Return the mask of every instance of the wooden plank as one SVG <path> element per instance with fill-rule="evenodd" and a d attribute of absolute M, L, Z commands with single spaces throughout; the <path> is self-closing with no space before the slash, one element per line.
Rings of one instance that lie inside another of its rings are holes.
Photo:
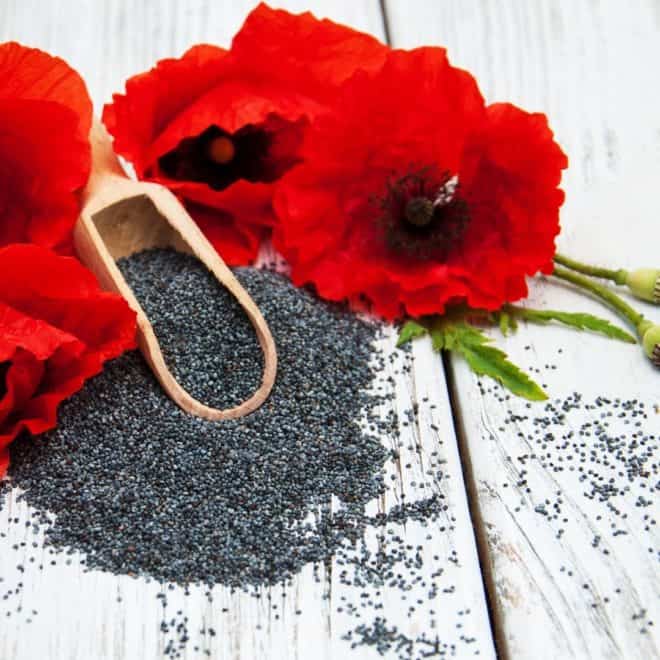
<path fill-rule="evenodd" d="M 411 357 L 395 351 L 393 333 L 383 339 L 382 350 L 394 359 L 383 374 L 386 386 L 395 388 L 397 400 L 382 412 L 400 416 L 401 439 L 382 438 L 387 447 L 399 450 L 399 463 L 390 465 L 386 479 L 394 485 L 386 497 L 370 505 L 369 514 L 387 513 L 403 499 L 412 504 L 435 495 L 444 503 L 436 520 L 370 528 L 365 539 L 365 549 L 390 548 L 378 537 L 387 530 L 414 549 L 395 564 L 410 590 L 402 596 L 401 588 L 369 583 L 359 588 L 341 575 L 347 566 L 306 567 L 290 588 L 263 590 L 261 600 L 216 586 L 210 603 L 203 588 L 191 587 L 188 596 L 179 588 L 170 590 L 147 580 L 83 571 L 79 556 L 55 557 L 42 547 L 42 537 L 24 526 L 30 511 L 13 493 L 0 514 L 0 579 L 0 621 L 0 657 L 7 660 L 60 659 L 93 660 L 163 657 L 168 640 L 179 640 L 174 630 L 164 635 L 159 629 L 163 618 L 185 625 L 191 636 L 180 657 L 197 658 L 207 649 L 212 658 L 288 660 L 292 658 L 380 658 L 377 648 L 360 644 L 351 652 L 351 644 L 362 641 L 358 632 L 349 641 L 343 638 L 361 623 L 372 628 L 375 616 L 370 600 L 382 607 L 376 613 L 397 629 L 391 646 L 424 637 L 409 654 L 406 646 L 386 652 L 387 657 L 419 657 L 421 653 L 450 656 L 492 658 L 495 654 L 441 361 L 423 344 L 416 346 Z M 84 75 L 98 111 L 129 75 L 149 68 L 157 59 L 182 53 L 190 45 L 202 41 L 226 44 L 254 2 L 194 0 L 61 0 L 44 4 L 37 0 L 6 0 L 0 4 L 0 40 L 16 39 L 63 56 Z M 284 4 L 293 11 L 309 9 L 383 37 L 383 24 L 378 0 L 325 2 L 298 0 Z M 421 568 L 405 566 L 419 554 Z M 157 596 L 165 593 L 168 605 L 164 611 Z M 216 636 L 198 633 L 213 626 Z M 416 404 L 417 415 L 405 415 Z M 272 604 L 277 602 L 279 615 L 275 616 Z"/>
<path fill-rule="evenodd" d="M 554 397 L 549 405 L 502 399 L 501 390 L 484 381 L 481 386 L 491 390 L 482 396 L 478 383 L 462 362 L 454 359 L 455 404 L 462 420 L 463 448 L 471 464 L 483 539 L 488 549 L 500 633 L 511 658 L 658 658 L 658 632 L 652 622 L 658 615 L 657 529 L 655 522 L 660 421 L 658 375 L 636 348 L 554 327 L 523 327 L 515 338 L 498 339 L 516 362 L 530 369 Z M 474 72 L 489 102 L 510 100 L 527 109 L 545 111 L 571 162 L 563 183 L 568 197 L 562 215 L 561 250 L 574 256 L 612 267 L 657 266 L 660 234 L 657 176 L 660 166 L 660 90 L 650 79 L 649 65 L 660 58 L 658 2 L 535 2 L 458 0 L 437 3 L 391 0 L 386 5 L 394 45 L 406 47 L 427 43 L 446 45 L 451 61 Z M 541 307 L 588 311 L 615 319 L 598 305 L 557 284 L 539 282 L 533 286 L 530 304 Z M 645 415 L 620 417 L 623 406 L 617 399 L 643 405 Z M 563 411 L 577 392 L 584 402 L 575 409 Z M 639 303 L 651 317 L 660 318 L 658 309 Z M 629 466 L 637 459 L 645 461 L 642 474 Z M 586 409 L 600 396 L 612 401 Z M 598 425 L 607 423 L 606 434 L 598 437 Z"/>

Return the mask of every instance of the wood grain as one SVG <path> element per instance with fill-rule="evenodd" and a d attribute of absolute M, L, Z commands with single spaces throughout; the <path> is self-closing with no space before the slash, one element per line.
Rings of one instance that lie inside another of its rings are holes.
<path fill-rule="evenodd" d="M 398 414 L 401 428 L 399 459 L 386 477 L 394 486 L 386 498 L 371 504 L 370 514 L 385 513 L 401 502 L 404 493 L 409 504 L 436 494 L 443 503 L 441 516 L 430 525 L 412 521 L 389 528 L 413 547 L 422 546 L 420 577 L 403 596 L 399 588 L 349 586 L 341 576 L 342 566 L 307 567 L 288 588 L 262 589 L 261 597 L 216 587 L 210 603 L 203 588 L 191 587 L 189 594 L 137 578 L 85 571 L 78 555 L 54 557 L 42 548 L 42 535 L 25 526 L 30 512 L 14 491 L 0 514 L 0 578 L 0 606 L 0 657 L 7 660 L 95 660 L 163 657 L 168 641 L 179 639 L 175 629 L 163 634 L 160 629 L 162 619 L 186 626 L 192 637 L 181 657 L 198 658 L 207 650 L 213 658 L 238 660 L 381 657 L 372 646 L 355 647 L 342 638 L 360 622 L 372 624 L 373 614 L 361 604 L 374 599 L 383 605 L 379 613 L 405 637 L 413 640 L 423 635 L 432 642 L 421 651 L 448 656 L 494 658 L 495 654 L 442 363 L 426 344 L 415 345 L 412 358 L 395 351 L 392 332 L 382 341 L 383 352 L 396 357 L 383 374 L 384 386 L 395 388 L 396 401 L 383 409 L 383 415 Z M 128 76 L 151 67 L 157 59 L 180 54 L 189 46 L 202 40 L 226 45 L 253 3 L 203 0 L 60 0 L 44 3 L 38 0 L 6 0 L 0 3 L 0 40 L 16 39 L 62 56 L 81 72 L 88 84 L 97 112 Z M 281 4 L 294 11 L 309 9 L 383 37 L 383 21 L 378 0 L 310 2 L 298 0 Z M 381 530 L 374 528 L 367 533 L 366 549 L 378 547 Z M 165 611 L 156 597 L 162 592 L 168 597 Z M 409 420 L 404 412 L 416 405 L 419 412 Z M 392 438 L 382 438 L 387 447 L 397 448 Z M 356 603 L 358 613 L 351 613 L 344 604 Z M 432 602 L 427 598 L 430 588 L 439 594 Z M 213 625 L 216 635 L 200 633 Z M 411 358 L 412 369 L 400 368 Z"/>
<path fill-rule="evenodd" d="M 549 416 L 545 405 L 503 400 L 498 388 L 483 395 L 476 380 L 460 360 L 453 360 L 454 401 L 477 501 L 475 506 L 493 580 L 499 630 L 511 658 L 658 658 L 658 539 L 655 525 L 658 435 L 660 430 L 658 374 L 636 348 L 556 327 L 527 327 L 508 339 L 497 339 L 515 360 L 548 386 L 555 407 L 577 392 L 587 404 L 602 396 L 611 401 L 635 399 L 645 405 L 647 417 L 631 423 L 617 417 L 621 410 L 608 403 L 589 411 L 583 406 L 567 414 L 566 423 L 547 429 L 555 435 L 544 444 L 538 442 L 539 419 Z M 576 1 L 536 2 L 456 0 L 439 3 L 392 0 L 385 3 L 394 45 L 406 47 L 429 43 L 447 46 L 451 61 L 474 72 L 488 101 L 512 101 L 531 111 L 545 111 L 571 163 L 563 182 L 568 197 L 562 212 L 561 250 L 575 257 L 614 267 L 659 265 L 660 207 L 657 191 L 660 162 L 660 88 L 651 81 L 650 63 L 660 60 L 660 6 L 651 0 L 629 3 Z M 613 413 L 609 434 L 625 443 L 621 459 L 632 457 L 635 431 L 644 432 L 654 466 L 648 479 L 629 479 L 613 454 L 599 449 L 599 440 L 588 432 L 608 413 Z M 540 282 L 534 285 L 529 305 L 595 313 L 616 320 L 604 308 L 561 285 Z M 599 477 L 623 494 L 606 502 L 588 498 L 590 482 Z M 569 433 L 584 434 L 584 444 L 573 452 Z M 660 319 L 659 309 L 636 302 L 651 318 Z"/>

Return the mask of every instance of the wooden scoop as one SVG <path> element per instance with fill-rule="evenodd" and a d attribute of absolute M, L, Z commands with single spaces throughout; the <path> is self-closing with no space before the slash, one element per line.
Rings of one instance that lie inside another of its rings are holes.
<path fill-rule="evenodd" d="M 138 344 L 146 360 L 167 394 L 186 412 L 210 420 L 230 419 L 243 416 L 257 409 L 269 395 L 275 380 L 277 357 L 272 335 L 259 309 L 173 194 L 163 186 L 129 179 L 115 156 L 109 137 L 103 125 L 96 120 L 90 134 L 92 149 L 92 173 L 82 197 L 82 211 L 74 232 L 74 242 L 80 259 L 97 277 L 103 289 L 120 293 L 137 314 Z M 116 264 L 116 260 L 149 248 L 170 248 L 196 256 L 234 296 L 242 306 L 255 329 L 264 357 L 264 371 L 261 385 L 251 397 L 236 407 L 221 410 L 207 406 L 192 397 L 176 380 L 168 368 L 151 324 Z"/>

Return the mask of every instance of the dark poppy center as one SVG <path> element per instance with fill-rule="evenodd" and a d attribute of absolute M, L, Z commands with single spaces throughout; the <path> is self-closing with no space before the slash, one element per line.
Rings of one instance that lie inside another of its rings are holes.
<path fill-rule="evenodd" d="M 469 222 L 468 206 L 460 195 L 458 178 L 449 174 L 434 175 L 431 169 L 427 168 L 388 181 L 386 195 L 379 199 L 382 214 L 379 219 L 384 228 L 387 246 L 391 251 L 422 259 L 446 260 L 453 248 L 459 243 Z"/>
<path fill-rule="evenodd" d="M 300 160 L 297 154 L 302 140 L 303 123 L 284 120 L 276 115 L 271 115 L 263 123 L 246 125 L 231 133 L 214 124 L 195 136 L 184 138 L 176 147 L 158 159 L 159 169 L 172 180 L 201 182 L 218 191 L 225 189 L 237 181 L 243 180 L 253 183 L 270 183 L 278 179 Z"/>

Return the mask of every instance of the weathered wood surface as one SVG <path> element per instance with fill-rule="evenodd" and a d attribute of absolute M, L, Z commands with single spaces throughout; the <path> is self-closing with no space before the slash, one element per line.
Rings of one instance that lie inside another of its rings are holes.
<path fill-rule="evenodd" d="M 657 599 L 657 536 L 652 503 L 657 475 L 657 458 L 648 459 L 649 478 L 627 475 L 628 466 L 591 434 L 574 444 L 562 437 L 589 431 L 603 413 L 613 412 L 608 435 L 624 440 L 623 458 L 640 454 L 630 443 L 640 428 L 650 450 L 656 449 L 659 429 L 657 375 L 634 348 L 552 327 L 523 327 L 515 337 L 499 340 L 516 361 L 534 371 L 560 405 L 577 391 L 590 404 L 599 396 L 643 403 L 647 417 L 619 419 L 610 404 L 567 411 L 565 425 L 551 424 L 554 438 L 543 441 L 546 406 L 501 399 L 498 388 L 482 394 L 476 381 L 460 361 L 452 362 L 455 392 L 453 400 L 474 485 L 474 507 L 483 544 L 487 581 L 493 589 L 496 625 L 502 653 L 513 658 L 657 658 Z M 660 159 L 660 97 L 653 65 L 660 58 L 660 8 L 656 2 L 530 2 L 390 0 L 384 4 L 393 45 L 409 47 L 427 43 L 447 45 L 452 61 L 474 71 L 488 100 L 510 100 L 528 109 L 545 111 L 572 163 L 564 178 L 567 194 L 560 245 L 574 256 L 613 265 L 652 265 L 658 262 L 660 202 L 656 193 Z M 167 639 L 160 634 L 159 585 L 95 573 L 83 573 L 76 557 L 49 567 L 50 555 L 31 548 L 32 536 L 19 525 L 10 525 L 8 538 L 0 538 L 0 596 L 22 584 L 18 594 L 10 594 L 0 615 L 0 657 L 12 660 L 39 658 L 147 658 L 161 655 Z M 0 2 L 0 40 L 17 39 L 64 56 L 84 74 L 98 109 L 128 76 L 199 41 L 227 42 L 249 8 L 249 2 L 22 2 Z M 457 643 L 455 654 L 492 657 L 493 651 L 441 364 L 420 341 L 412 374 L 396 376 L 400 412 L 415 398 L 420 404 L 419 424 L 406 431 L 423 449 L 411 452 L 398 485 L 410 493 L 438 449 L 444 477 L 430 485 L 446 497 L 449 533 L 434 529 L 432 542 L 425 541 L 426 530 L 409 527 L 405 532 L 441 557 L 443 587 L 454 591 L 439 598 L 433 631 L 444 644 Z M 371 657 L 365 648 L 352 651 L 340 635 L 355 624 L 334 608 L 343 588 L 334 575 L 328 602 L 325 583 L 316 583 L 311 569 L 300 575 L 278 621 L 253 598 L 220 591 L 211 607 L 201 592 L 168 594 L 170 617 L 180 608 L 190 619 L 191 631 L 200 621 L 213 622 L 219 635 L 204 642 L 216 658 Z M 309 8 L 383 37 L 379 2 L 322 2 L 285 4 L 294 11 Z M 547 283 L 533 287 L 532 304 L 607 313 L 564 287 Z M 395 593 L 384 599 L 387 615 L 411 635 L 423 632 L 434 618 L 424 611 L 409 618 Z M 619 495 L 589 499 L 593 484 L 611 480 Z M 24 508 L 13 501 L 0 515 L 0 531 L 7 530 L 6 517 L 25 518 Z M 470 647 L 459 640 L 462 633 L 477 640 Z M 454 551 L 460 556 L 460 564 L 445 561 Z M 436 405 L 423 402 L 425 392 Z"/>
<path fill-rule="evenodd" d="M 78 555 L 53 557 L 24 524 L 30 517 L 26 507 L 12 495 L 0 516 L 0 657 L 4 660 L 67 659 L 82 660 L 162 658 L 168 641 L 181 637 L 174 629 L 165 635 L 159 630 L 162 619 L 184 622 L 191 637 L 181 657 L 197 658 L 207 649 L 213 658 L 238 660 L 379 657 L 374 648 L 362 646 L 354 650 L 342 637 L 361 623 L 371 624 L 374 612 L 364 609 L 361 620 L 340 607 L 343 597 L 359 606 L 362 590 L 344 585 L 337 569 L 326 575 L 325 567 L 307 568 L 297 577 L 292 588 L 264 590 L 262 599 L 216 587 L 212 604 L 208 602 L 203 589 L 193 588 L 186 597 L 181 589 L 166 590 L 168 604 L 165 613 L 156 597 L 163 590 L 157 583 L 94 572 L 85 574 Z M 382 599 L 381 615 L 402 634 L 413 639 L 423 635 L 433 643 L 421 650 L 447 656 L 493 658 L 495 654 L 442 363 L 422 342 L 414 348 L 412 372 L 398 373 L 390 366 L 397 393 L 396 409 L 400 416 L 416 402 L 420 411 L 411 424 L 402 426 L 400 469 L 392 469 L 394 488 L 389 498 L 373 504 L 371 514 L 391 509 L 405 492 L 408 503 L 438 493 L 447 505 L 441 520 L 426 527 L 412 521 L 397 530 L 412 546 L 423 545 L 423 574 L 426 584 L 415 583 L 404 602 L 399 588 L 366 589 L 369 598 Z M 98 111 L 128 76 L 151 67 L 157 59 L 180 54 L 191 44 L 202 41 L 226 44 L 253 3 L 228 1 L 57 0 L 53 2 L 4 0 L 0 4 L 0 41 L 14 39 L 63 56 L 84 75 Z M 378 0 L 329 2 L 297 0 L 284 5 L 294 11 L 308 9 L 384 37 L 383 22 Z M 374 529 L 366 540 L 372 550 L 378 543 Z M 432 602 L 426 596 L 433 583 L 439 596 Z M 277 616 L 268 604 L 268 597 L 281 604 Z M 382 346 L 387 353 L 394 352 L 392 336 Z M 197 631 L 213 626 L 216 636 L 202 635 Z M 419 597 L 424 603 L 409 611 Z M 20 522 L 8 525 L 10 517 Z"/>
<path fill-rule="evenodd" d="M 552 424 L 545 430 L 537 419 L 554 417 L 542 404 L 530 407 L 520 400 L 501 402 L 499 392 L 482 395 L 475 379 L 460 361 L 453 361 L 455 399 L 464 451 L 471 463 L 481 535 L 488 552 L 502 649 L 512 658 L 658 658 L 658 536 L 654 518 L 657 514 L 658 449 L 660 388 L 657 371 L 633 347 L 555 327 L 523 327 L 515 337 L 499 341 L 520 365 L 541 370 L 532 374 L 546 384 L 554 407 L 576 392 L 589 404 L 599 396 L 644 403 L 647 418 L 618 419 L 621 409 L 605 403 L 596 409 L 569 411 L 564 425 Z M 660 203 L 657 191 L 660 172 L 660 92 L 653 63 L 660 61 L 660 5 L 652 0 L 624 3 L 612 1 L 511 2 L 466 0 L 437 2 L 391 0 L 385 3 L 393 44 L 404 48 L 429 43 L 447 46 L 452 62 L 474 72 L 488 101 L 510 100 L 529 110 L 546 112 L 571 164 L 564 178 L 567 199 L 562 215 L 561 249 L 575 257 L 614 267 L 657 266 L 660 261 Z M 558 284 L 544 283 L 534 287 L 530 305 L 603 314 L 602 308 Z M 648 436 L 648 476 L 628 476 L 629 462 L 643 450 L 632 445 L 639 430 Z M 609 420 L 610 450 L 594 434 L 596 423 Z M 594 483 L 613 487 L 618 492 L 589 498 Z M 658 309 L 641 304 L 652 318 L 660 319 Z M 620 455 L 611 447 L 623 441 Z M 518 420 L 507 423 L 511 410 Z"/>

